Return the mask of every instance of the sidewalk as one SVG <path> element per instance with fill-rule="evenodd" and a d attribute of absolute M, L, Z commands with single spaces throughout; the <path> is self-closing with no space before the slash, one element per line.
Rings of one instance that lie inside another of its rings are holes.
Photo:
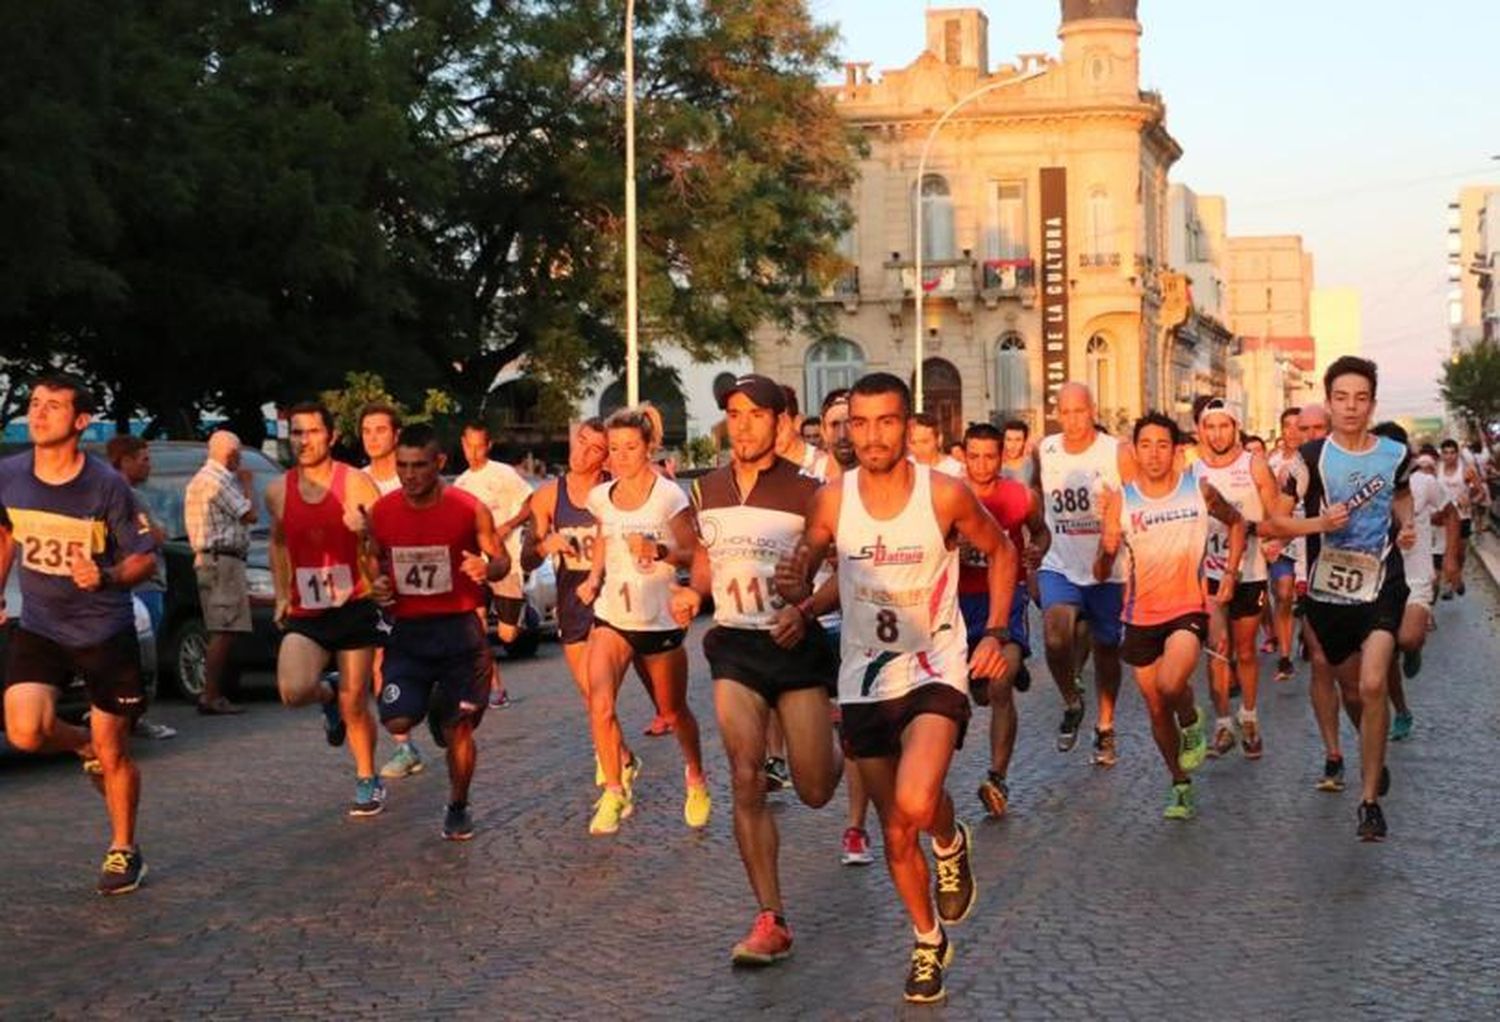
<path fill-rule="evenodd" d="M 1471 539 L 1473 547 L 1490 578 L 1496 585 L 1500 587 L 1500 540 L 1492 529 L 1481 533 L 1476 533 Z"/>

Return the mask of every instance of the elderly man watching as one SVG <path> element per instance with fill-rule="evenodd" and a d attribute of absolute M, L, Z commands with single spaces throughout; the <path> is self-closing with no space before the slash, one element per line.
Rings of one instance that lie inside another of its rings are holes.
<path fill-rule="evenodd" d="M 241 467 L 241 444 L 236 434 L 221 429 L 209 436 L 207 461 L 186 487 L 185 522 L 195 557 L 194 563 L 201 608 L 208 639 L 204 683 L 196 709 L 203 715 L 229 715 L 243 713 L 243 708 L 227 700 L 220 687 L 230 661 L 235 635 L 252 631 L 246 572 L 249 537 L 248 525 L 256 520 L 250 471 Z"/>

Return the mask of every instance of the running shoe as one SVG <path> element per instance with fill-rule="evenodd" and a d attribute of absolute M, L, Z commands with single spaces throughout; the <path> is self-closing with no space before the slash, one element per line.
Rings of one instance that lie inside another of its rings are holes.
<path fill-rule="evenodd" d="M 1118 762 L 1116 739 L 1113 729 L 1105 731 L 1095 728 L 1093 764 L 1099 766 L 1107 768 L 1112 767 Z"/>
<path fill-rule="evenodd" d="M 1191 772 L 1201 767 L 1207 755 L 1207 744 L 1205 738 L 1206 717 L 1201 707 L 1196 707 L 1195 711 L 1196 717 L 1192 724 L 1180 728 L 1180 736 L 1179 765 L 1184 771 Z"/>
<path fill-rule="evenodd" d="M 138 849 L 111 849 L 106 852 L 96 889 L 99 894 L 109 896 L 129 893 L 139 888 L 147 873 L 147 868 Z"/>
<path fill-rule="evenodd" d="M 967 918 L 977 898 L 977 887 L 970 863 L 972 839 L 970 828 L 963 820 L 956 820 L 956 833 L 960 840 L 959 847 L 948 855 L 939 854 L 934 849 L 935 875 L 935 900 L 937 915 L 942 923 L 958 923 Z"/>
<path fill-rule="evenodd" d="M 1258 725 L 1258 720 L 1243 720 L 1239 722 L 1240 734 L 1240 743 L 1245 759 L 1256 760 L 1263 756 L 1263 740 Z"/>
<path fill-rule="evenodd" d="M 1402 652 L 1402 668 L 1403 676 L 1408 680 L 1416 677 L 1422 667 L 1422 648 Z"/>
<path fill-rule="evenodd" d="M 1077 703 L 1066 706 L 1057 737 L 1056 745 L 1059 752 L 1068 752 L 1075 746 L 1078 739 L 1080 727 L 1085 715 L 1085 704 L 1081 698 Z"/>
<path fill-rule="evenodd" d="M 915 943 L 911 956 L 910 967 L 904 990 L 904 999 L 911 1003 L 934 1003 L 945 999 L 944 971 L 953 961 L 953 949 L 945 933 L 940 929 L 940 939 L 937 945 Z"/>
<path fill-rule="evenodd" d="M 502 689 L 500 692 L 496 693 L 492 691 L 489 697 L 488 706 L 492 709 L 499 709 L 507 707 L 511 704 L 511 699 L 507 690 Z"/>
<path fill-rule="evenodd" d="M 732 964 L 739 966 L 768 966 L 791 955 L 793 937 L 791 931 L 784 921 L 778 921 L 777 914 L 766 909 L 757 915 L 747 936 L 734 946 L 731 955 Z"/>
<path fill-rule="evenodd" d="M 337 689 L 333 688 L 333 698 L 321 704 L 322 711 L 324 718 L 325 736 L 328 744 L 334 747 L 342 746 L 346 740 L 347 728 L 342 716 Z"/>
<path fill-rule="evenodd" d="M 383 810 L 387 792 L 385 785 L 378 777 L 357 778 L 355 797 L 348 814 L 353 817 L 365 817 L 377 815 Z"/>
<path fill-rule="evenodd" d="M 153 740 L 165 740 L 175 737 L 178 733 L 176 729 L 168 725 L 153 722 L 144 717 L 136 719 L 132 732 L 137 737 Z"/>
<path fill-rule="evenodd" d="M 991 770 L 978 789 L 978 797 L 990 818 L 999 819 L 1005 815 L 1008 805 L 1008 784 L 1003 776 Z"/>
<path fill-rule="evenodd" d="M 1163 818 L 1173 820 L 1190 820 L 1196 816 L 1196 801 L 1191 781 L 1180 783 L 1174 783 L 1170 789 L 1168 802 L 1163 812 Z"/>
<path fill-rule="evenodd" d="M 618 831 L 621 821 L 629 816 L 633 810 L 633 805 L 628 792 L 606 789 L 595 803 L 595 811 L 589 826 L 590 835 L 612 835 Z"/>
<path fill-rule="evenodd" d="M 843 832 L 842 842 L 841 863 L 846 866 L 863 866 L 870 865 L 873 861 L 873 857 L 870 851 L 868 834 L 863 828 L 850 826 Z"/>
<path fill-rule="evenodd" d="M 1390 741 L 1403 741 L 1410 737 L 1413 726 L 1413 715 L 1409 713 L 1398 713 L 1394 716 L 1389 735 Z"/>
<path fill-rule="evenodd" d="M 446 808 L 442 829 L 442 837 L 446 840 L 461 842 L 470 840 L 474 835 L 474 825 L 467 803 L 449 803 Z"/>
<path fill-rule="evenodd" d="M 1276 652 L 1278 648 L 1278 644 L 1275 638 L 1271 637 L 1265 638 L 1260 647 L 1260 654 L 1271 654 Z"/>
<path fill-rule="evenodd" d="M 658 713 L 643 732 L 644 735 L 650 737 L 661 737 L 672 733 L 673 727 L 662 717 Z"/>
<path fill-rule="evenodd" d="M 1380 805 L 1375 802 L 1362 802 L 1358 809 L 1357 838 L 1363 842 L 1381 842 L 1387 837 L 1387 827 Z"/>
<path fill-rule="evenodd" d="M 793 787 L 785 759 L 778 757 L 770 757 L 765 761 L 764 768 L 766 792 L 771 793 L 787 790 Z"/>
<path fill-rule="evenodd" d="M 1342 792 L 1345 788 L 1345 770 L 1342 758 L 1331 758 L 1326 758 L 1322 776 L 1316 785 L 1316 790 L 1333 793 Z"/>
<path fill-rule="evenodd" d="M 1277 682 L 1289 682 L 1295 677 L 1295 667 L 1291 658 L 1283 656 L 1278 659 L 1274 679 Z"/>
<path fill-rule="evenodd" d="M 711 797 L 706 784 L 701 782 L 697 784 L 688 784 L 683 812 L 684 821 L 690 828 L 701 829 L 708 824 L 711 811 Z"/>
<path fill-rule="evenodd" d="M 419 751 L 413 742 L 409 740 L 397 744 L 397 748 L 391 757 L 380 769 L 379 773 L 382 778 L 396 779 L 421 773 L 425 766 Z"/>
<path fill-rule="evenodd" d="M 1237 743 L 1233 730 L 1228 725 L 1218 724 L 1215 729 L 1212 741 L 1206 751 L 1207 758 L 1218 758 L 1225 755 L 1232 751 Z"/>

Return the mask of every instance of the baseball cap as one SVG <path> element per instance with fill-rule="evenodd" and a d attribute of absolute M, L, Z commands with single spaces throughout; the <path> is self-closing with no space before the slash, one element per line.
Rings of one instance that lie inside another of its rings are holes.
<path fill-rule="evenodd" d="M 1238 425 L 1239 417 L 1234 406 L 1223 398 L 1213 397 L 1203 404 L 1197 415 L 1196 422 L 1200 424 L 1210 415 L 1216 413 L 1226 415 Z"/>
<path fill-rule="evenodd" d="M 778 414 L 786 409 L 786 397 L 781 385 L 767 377 L 759 374 L 746 374 L 737 377 L 732 385 L 724 391 L 719 404 L 721 409 L 726 408 L 730 397 L 737 393 L 743 394 L 759 407 L 768 409 Z"/>

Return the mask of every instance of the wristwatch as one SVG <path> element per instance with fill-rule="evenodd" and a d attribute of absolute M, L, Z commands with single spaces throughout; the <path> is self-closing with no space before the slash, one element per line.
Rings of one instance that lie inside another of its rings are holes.
<path fill-rule="evenodd" d="M 1002 645 L 1011 640 L 1010 634 L 1007 628 L 1002 626 L 984 629 L 983 637 L 996 639 Z"/>

